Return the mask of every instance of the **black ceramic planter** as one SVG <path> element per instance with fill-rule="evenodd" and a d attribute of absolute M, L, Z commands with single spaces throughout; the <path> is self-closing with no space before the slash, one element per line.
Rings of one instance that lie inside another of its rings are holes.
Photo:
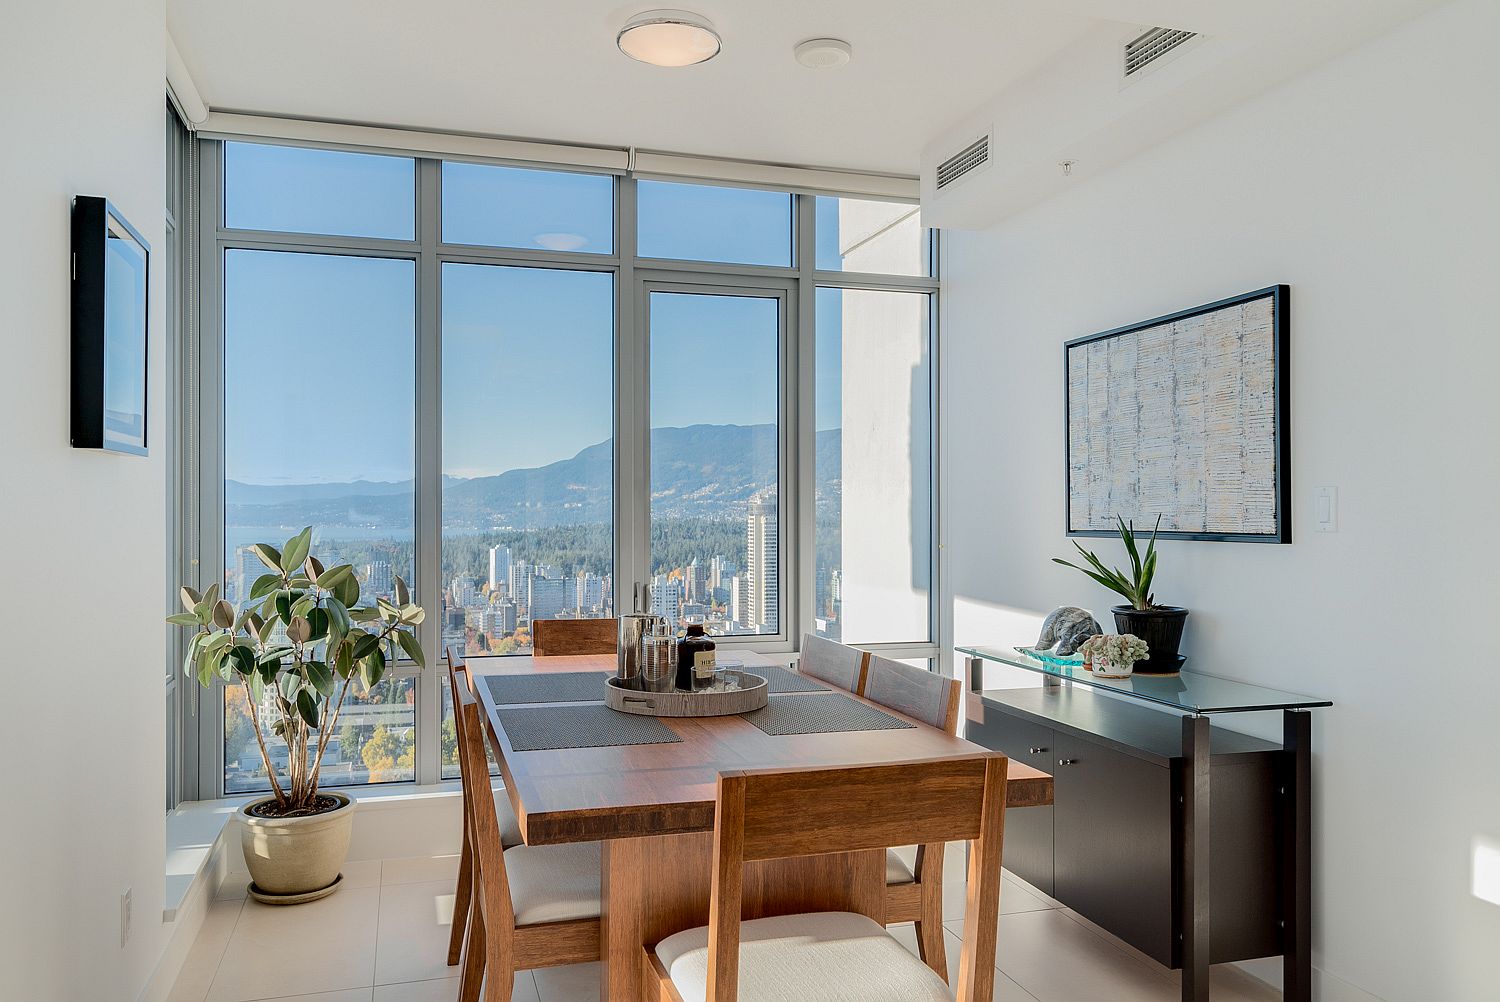
<path fill-rule="evenodd" d="M 1139 673 L 1170 673 L 1179 670 L 1181 662 L 1177 656 L 1188 610 L 1181 607 L 1165 606 L 1143 611 L 1124 605 L 1112 607 L 1116 628 L 1120 634 L 1131 634 L 1146 642 L 1149 652 L 1148 658 L 1136 664 L 1134 670 Z"/>

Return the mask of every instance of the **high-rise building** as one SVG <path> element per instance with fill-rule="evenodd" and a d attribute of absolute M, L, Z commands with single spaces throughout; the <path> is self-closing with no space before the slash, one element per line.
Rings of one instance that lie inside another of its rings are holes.
<path fill-rule="evenodd" d="M 709 582 L 710 572 L 707 565 L 700 564 L 695 556 L 685 569 L 684 582 L 684 598 L 686 602 L 699 603 L 707 603 L 709 594 Z"/>
<path fill-rule="evenodd" d="M 737 629 L 747 632 L 751 631 L 754 625 L 751 621 L 749 614 L 748 589 L 748 580 L 744 577 L 737 574 L 728 579 L 727 588 L 729 593 L 730 619 Z"/>
<path fill-rule="evenodd" d="M 508 573 L 508 594 L 514 601 L 523 602 L 528 598 L 527 585 L 527 580 L 532 570 L 531 566 L 523 561 L 514 561 L 511 566 Z"/>
<path fill-rule="evenodd" d="M 747 515 L 746 543 L 747 625 L 758 632 L 773 633 L 779 630 L 779 538 L 777 501 L 774 492 L 762 492 L 751 499 Z"/>
<path fill-rule="evenodd" d="M 364 582 L 362 586 L 363 590 L 372 596 L 391 596 L 394 591 L 393 572 L 389 561 L 380 560 L 367 563 L 364 568 Z"/>
<path fill-rule="evenodd" d="M 489 549 L 489 566 L 488 583 L 491 594 L 503 586 L 509 589 L 510 581 L 511 557 L 509 546 L 497 545 Z"/>
<path fill-rule="evenodd" d="M 509 599 L 505 598 L 491 604 L 484 612 L 481 618 L 482 631 L 494 637 L 501 637 L 514 633 L 517 626 L 517 605 Z"/>
<path fill-rule="evenodd" d="M 235 564 L 233 580 L 235 589 L 233 600 L 243 603 L 247 601 L 254 581 L 263 574 L 270 572 L 251 547 L 238 547 L 235 552 Z"/>
<path fill-rule="evenodd" d="M 459 607 L 466 607 L 481 604 L 479 593 L 472 579 L 459 575 L 453 579 L 450 588 L 450 593 L 455 604 Z"/>
<path fill-rule="evenodd" d="M 678 621 L 683 597 L 682 582 L 678 579 L 670 578 L 665 575 L 658 575 L 653 578 L 651 590 L 651 612 L 667 619 L 675 630 Z"/>
<path fill-rule="evenodd" d="M 604 578 L 586 572 L 575 579 L 576 605 L 580 616 L 586 616 L 593 610 L 602 608 L 604 601 Z"/>
<path fill-rule="evenodd" d="M 560 578 L 546 578 L 532 575 L 528 580 L 528 608 L 531 621 L 558 618 L 564 610 L 572 608 L 567 586 L 572 583 Z"/>

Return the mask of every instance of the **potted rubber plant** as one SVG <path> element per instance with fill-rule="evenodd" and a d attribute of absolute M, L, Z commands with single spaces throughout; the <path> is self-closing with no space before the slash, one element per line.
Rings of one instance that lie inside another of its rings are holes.
<path fill-rule="evenodd" d="M 251 895 L 271 903 L 295 903 L 324 896 L 337 888 L 350 839 L 354 801 L 342 793 L 319 791 L 319 772 L 347 695 L 371 690 L 402 651 L 422 669 L 426 660 L 414 630 L 426 618 L 424 608 L 411 602 L 406 583 L 394 578 L 394 601 L 381 597 L 361 606 L 360 585 L 350 564 L 325 567 L 310 551 L 312 530 L 309 526 L 278 548 L 266 542 L 252 546 L 267 571 L 255 580 L 240 608 L 221 598 L 216 584 L 201 594 L 184 585 L 180 594 L 185 611 L 168 617 L 170 623 L 194 629 L 182 668 L 205 688 L 220 679 L 226 685 L 243 687 L 253 731 L 272 792 L 239 808 L 242 848 L 252 878 Z M 288 753 L 283 777 L 267 745 L 274 736 L 284 742 Z"/>
<path fill-rule="evenodd" d="M 1184 660 L 1178 653 L 1188 609 L 1178 606 L 1158 605 L 1151 590 L 1157 566 L 1156 539 L 1161 519 L 1159 515 L 1144 555 L 1138 547 L 1133 524 L 1117 516 L 1119 534 L 1130 561 L 1129 572 L 1110 568 L 1095 554 L 1074 541 L 1073 544 L 1088 566 L 1082 566 L 1060 558 L 1053 558 L 1054 562 L 1081 571 L 1108 589 L 1122 596 L 1128 603 L 1111 607 L 1118 633 L 1132 635 L 1145 641 L 1150 655 L 1135 668 L 1139 673 L 1169 673 L 1177 671 Z"/>

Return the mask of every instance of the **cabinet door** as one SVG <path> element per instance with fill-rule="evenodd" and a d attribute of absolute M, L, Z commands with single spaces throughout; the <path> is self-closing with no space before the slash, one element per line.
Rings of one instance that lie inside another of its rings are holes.
<path fill-rule="evenodd" d="M 1009 808 L 1006 813 L 1003 854 L 1003 866 L 1013 874 L 1051 896 L 1054 892 L 1053 806 Z M 985 707 L 983 721 L 970 720 L 966 738 L 985 747 L 1003 752 L 1010 758 L 1051 774 L 1056 771 L 1052 763 L 1054 735 L 1050 728 Z"/>
<path fill-rule="evenodd" d="M 1164 964 L 1171 963 L 1172 870 L 1171 771 L 1071 735 L 1058 732 L 1054 759 L 1055 898 Z"/>

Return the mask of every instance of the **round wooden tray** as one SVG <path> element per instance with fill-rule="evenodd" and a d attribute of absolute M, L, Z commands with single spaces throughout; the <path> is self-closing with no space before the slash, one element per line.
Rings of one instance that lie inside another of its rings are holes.
<path fill-rule="evenodd" d="M 619 712 L 664 717 L 696 717 L 740 714 L 766 707 L 768 700 L 768 681 L 760 676 L 742 672 L 733 672 L 741 678 L 741 688 L 727 691 L 682 691 L 650 692 L 626 688 L 618 684 L 618 678 L 607 679 L 605 698 L 606 705 Z"/>

